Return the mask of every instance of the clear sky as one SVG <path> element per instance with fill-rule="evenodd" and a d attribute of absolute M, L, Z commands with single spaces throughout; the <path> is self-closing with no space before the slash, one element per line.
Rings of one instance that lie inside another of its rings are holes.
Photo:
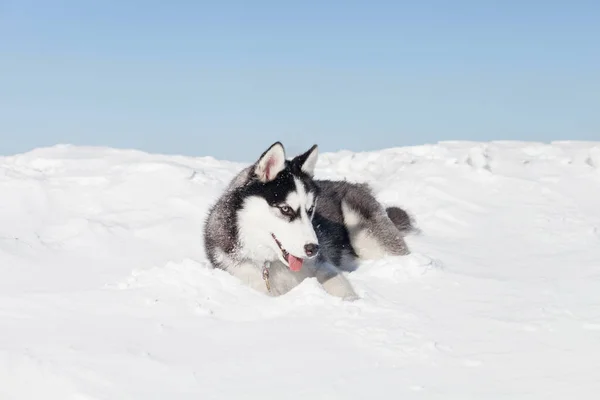
<path fill-rule="evenodd" d="M 347 1 L 229 1 L 199 1 L 114 0 L 92 1 L 0 0 L 0 154 L 10 154 L 59 143 L 99 145 L 249 161 L 275 140 L 282 140 L 293 153 L 318 142 L 322 151 L 367 150 L 448 140 L 600 140 L 600 1 Z"/>

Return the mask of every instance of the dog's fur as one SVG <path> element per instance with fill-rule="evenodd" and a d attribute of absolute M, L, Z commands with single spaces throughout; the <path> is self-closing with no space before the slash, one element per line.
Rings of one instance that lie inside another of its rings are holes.
<path fill-rule="evenodd" d="M 205 251 L 213 267 L 225 270 L 259 291 L 273 295 L 285 294 L 307 277 L 315 277 L 328 293 L 347 299 L 357 299 L 355 291 L 342 272 L 354 270 L 361 259 L 375 259 L 390 255 L 410 254 L 403 237 L 413 229 L 412 221 L 405 211 L 397 207 L 384 208 L 376 199 L 368 185 L 343 181 L 317 180 L 313 178 L 319 150 L 316 145 L 291 160 L 287 160 L 283 145 L 277 141 L 267 149 L 254 164 L 244 169 L 234 178 L 209 212 L 204 229 Z M 291 271 L 286 252 L 291 255 L 304 260 L 299 272 Z M 268 265 L 270 291 L 263 278 L 263 268 Z M 306 245 L 319 245 L 317 254 L 310 250 Z"/>

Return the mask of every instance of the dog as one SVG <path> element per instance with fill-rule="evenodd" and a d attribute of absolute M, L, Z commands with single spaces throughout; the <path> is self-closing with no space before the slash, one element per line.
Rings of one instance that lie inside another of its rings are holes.
<path fill-rule="evenodd" d="M 328 294 L 347 300 L 359 299 L 356 292 L 343 273 L 355 270 L 361 260 L 410 254 L 404 238 L 414 228 L 412 219 L 405 210 L 398 207 L 385 207 L 377 201 L 369 185 L 344 181 L 318 180 L 313 177 L 318 157 L 318 146 L 314 145 L 307 151 L 290 160 L 286 159 L 285 149 L 281 142 L 274 142 L 256 161 L 235 176 L 209 211 L 204 226 L 204 248 L 211 267 L 225 270 L 259 292 L 274 296 L 285 294 L 308 278 L 315 278 Z"/>

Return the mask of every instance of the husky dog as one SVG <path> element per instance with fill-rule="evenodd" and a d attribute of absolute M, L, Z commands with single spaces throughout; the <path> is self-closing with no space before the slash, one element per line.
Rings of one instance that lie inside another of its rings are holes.
<path fill-rule="evenodd" d="M 317 145 L 288 161 L 283 145 L 277 141 L 267 149 L 254 164 L 242 170 L 232 181 L 209 211 L 204 228 L 204 243 L 207 256 L 213 267 L 223 269 L 257 290 L 272 295 L 283 295 L 308 277 L 314 277 L 329 294 L 346 299 L 358 298 L 353 288 L 342 272 L 354 270 L 361 259 L 375 259 L 390 255 L 405 255 L 410 253 L 402 237 L 413 229 L 411 219 L 405 211 L 397 207 L 384 208 L 376 199 L 368 185 L 343 181 L 315 180 L 313 176 L 318 156 Z"/>

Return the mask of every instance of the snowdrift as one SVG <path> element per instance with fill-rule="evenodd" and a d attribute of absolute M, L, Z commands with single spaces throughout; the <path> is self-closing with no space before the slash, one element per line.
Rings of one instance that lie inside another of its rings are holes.
<path fill-rule="evenodd" d="M 383 203 L 401 205 L 413 215 L 421 232 L 406 238 L 413 254 L 364 264 L 349 276 L 362 300 L 347 303 L 328 296 L 310 280 L 283 297 L 268 298 L 249 289 L 224 272 L 209 269 L 202 245 L 202 227 L 207 209 L 242 164 L 206 158 L 177 157 L 106 148 L 56 146 L 0 159 L 0 399 L 337 399 L 596 398 L 600 388 L 600 143 L 447 142 L 364 153 L 339 152 L 320 155 L 317 177 L 370 182 Z"/>

